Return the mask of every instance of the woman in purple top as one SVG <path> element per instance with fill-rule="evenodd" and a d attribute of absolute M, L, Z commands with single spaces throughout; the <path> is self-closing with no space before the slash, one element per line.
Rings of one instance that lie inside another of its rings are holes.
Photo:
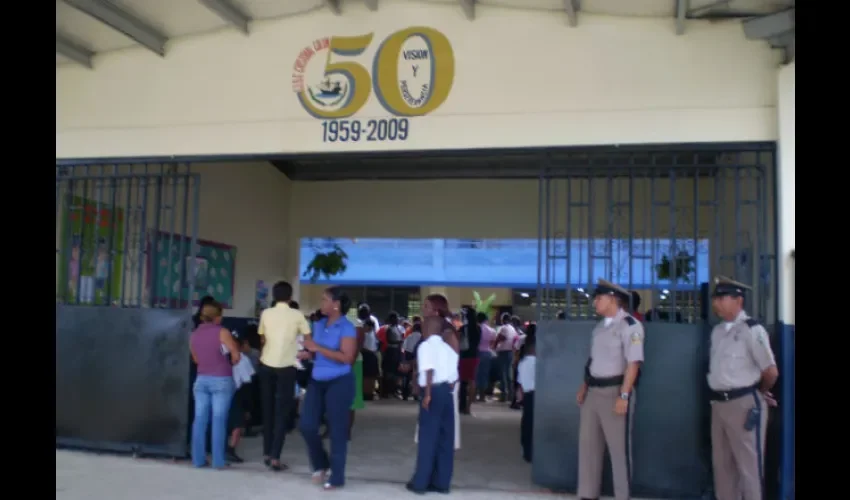
<path fill-rule="evenodd" d="M 239 348 L 228 330 L 220 326 L 222 310 L 220 304 L 213 302 L 203 306 L 200 312 L 200 324 L 190 336 L 190 349 L 192 358 L 197 365 L 197 376 L 193 389 L 195 403 L 194 420 L 192 430 L 191 452 L 193 465 L 198 468 L 206 465 L 206 434 L 212 412 L 212 467 L 221 468 L 226 466 L 225 450 L 227 439 L 227 423 L 231 400 L 234 392 L 234 382 L 232 376 L 232 364 L 238 363 L 240 356 Z M 230 353 L 230 360 L 222 351 L 223 344 Z"/>

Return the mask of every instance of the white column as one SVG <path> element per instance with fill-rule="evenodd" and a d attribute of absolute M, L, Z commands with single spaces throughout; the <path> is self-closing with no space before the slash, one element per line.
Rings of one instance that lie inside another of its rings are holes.
<path fill-rule="evenodd" d="M 778 130 L 779 134 L 778 155 L 777 196 L 778 202 L 778 246 L 777 253 L 779 273 L 779 318 L 784 324 L 795 325 L 794 302 L 794 260 L 790 255 L 795 248 L 795 62 L 780 68 L 778 76 Z"/>

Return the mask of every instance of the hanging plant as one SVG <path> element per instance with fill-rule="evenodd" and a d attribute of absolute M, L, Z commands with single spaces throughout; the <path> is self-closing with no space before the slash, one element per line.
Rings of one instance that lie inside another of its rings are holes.
<path fill-rule="evenodd" d="M 659 280 L 668 280 L 672 282 L 679 282 L 690 283 L 691 277 L 695 270 L 694 258 L 689 254 L 687 250 L 679 250 L 675 255 L 675 259 L 671 259 L 669 255 L 663 255 L 660 263 L 655 266 L 656 273 Z M 675 277 L 674 274 L 674 266 L 675 268 Z"/>
<path fill-rule="evenodd" d="M 307 266 L 302 276 L 307 277 L 311 283 L 315 283 L 320 277 L 327 279 L 344 273 L 347 269 L 347 263 L 348 255 L 338 244 L 334 244 L 329 251 L 318 251 L 317 249 L 313 258 Z"/>

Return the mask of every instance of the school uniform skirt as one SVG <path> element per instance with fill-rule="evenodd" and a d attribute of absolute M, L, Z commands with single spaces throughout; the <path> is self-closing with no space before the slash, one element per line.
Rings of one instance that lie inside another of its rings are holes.
<path fill-rule="evenodd" d="M 459 384 L 456 384 L 453 389 L 452 392 L 454 411 L 455 440 L 454 447 L 455 451 L 461 449 L 461 439 L 460 435 L 461 429 L 458 398 Z M 414 443 L 418 444 L 419 424 L 417 423 L 414 436 Z"/>
<path fill-rule="evenodd" d="M 363 362 L 363 376 L 367 378 L 378 378 L 380 375 L 380 368 L 378 356 L 375 352 L 364 348 L 361 350 L 361 354 Z"/>

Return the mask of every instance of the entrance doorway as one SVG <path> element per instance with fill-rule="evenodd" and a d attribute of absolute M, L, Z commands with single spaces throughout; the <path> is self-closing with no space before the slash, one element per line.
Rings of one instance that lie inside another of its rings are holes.
<path fill-rule="evenodd" d="M 531 469 L 520 469 L 518 412 L 494 413 L 490 420 L 511 422 L 504 427 L 473 423 L 464 427 L 464 448 L 459 455 L 494 471 L 503 463 L 522 474 L 513 489 L 528 489 L 531 475 L 538 486 L 574 492 L 577 419 L 573 398 L 586 352 L 585 340 L 593 320 L 587 295 L 598 277 L 608 279 L 637 290 L 653 321 L 647 328 L 648 343 L 667 346 L 654 376 L 648 367 L 643 384 L 651 386 L 652 377 L 682 382 L 681 386 L 664 386 L 669 393 L 683 396 L 687 410 L 669 411 L 670 397 L 642 397 L 646 423 L 666 414 L 667 437 L 686 435 L 693 439 L 655 441 L 659 429 L 651 426 L 635 429 L 646 440 L 634 448 L 665 453 L 665 461 L 649 454 L 636 459 L 636 495 L 686 498 L 699 495 L 710 487 L 704 413 L 695 387 L 704 369 L 701 357 L 707 320 L 704 284 L 715 274 L 729 274 L 755 287 L 751 313 L 773 324 L 773 144 L 620 148 L 596 148 L 580 150 L 459 152 L 437 156 L 422 155 L 297 157 L 268 160 L 291 181 L 292 195 L 305 222 L 290 221 L 289 238 L 334 237 L 506 238 L 515 229 L 517 238 L 531 237 L 537 248 L 527 264 L 533 268 L 530 279 L 510 291 L 518 303 L 506 304 L 538 321 L 540 339 L 549 357 L 540 357 L 535 463 Z M 380 436 L 367 434 L 362 445 L 362 478 L 383 480 L 406 477 L 388 473 L 388 466 L 413 453 L 413 407 L 384 402 L 369 405 L 355 425 L 355 441 L 376 421 L 398 447 L 391 450 L 371 445 Z M 483 474 L 469 487 L 511 489 L 497 478 Z M 396 291 L 421 284 L 396 282 L 387 296 L 390 307 L 397 307 Z M 335 200 L 334 211 L 342 221 L 338 224 L 317 216 L 328 211 L 328 200 Z M 528 217 L 509 217 L 525 204 L 533 207 Z M 394 193 L 399 202 L 388 211 L 384 193 Z M 665 371 L 670 359 L 678 360 L 674 377 Z M 515 456 L 497 446 L 504 442 L 515 448 Z M 477 451 L 474 435 L 487 432 Z M 488 207 L 502 206 L 493 222 Z M 413 194 L 404 191 L 419 184 L 428 186 Z M 243 248 L 258 241 L 234 241 Z M 372 220 L 360 221 L 367 212 L 376 214 Z M 511 424 L 517 426 L 515 435 L 508 435 Z M 361 283 L 366 297 L 371 287 Z M 292 456 L 306 464 L 305 455 Z M 424 214 L 443 210 L 430 218 Z M 233 211 L 241 216 L 260 216 Z M 454 308 L 470 299 L 460 299 Z"/>

